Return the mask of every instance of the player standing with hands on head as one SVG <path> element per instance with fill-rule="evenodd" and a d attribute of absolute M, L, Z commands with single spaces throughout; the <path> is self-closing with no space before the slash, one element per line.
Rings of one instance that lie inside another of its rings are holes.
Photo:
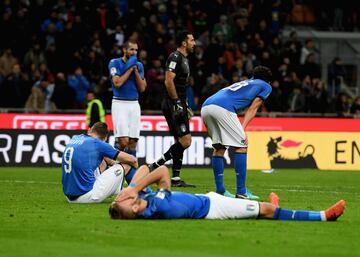
<path fill-rule="evenodd" d="M 261 106 L 272 90 L 270 83 L 272 76 L 271 70 L 264 66 L 256 66 L 253 71 L 253 78 L 235 83 L 219 91 L 204 101 L 201 111 L 201 116 L 206 126 L 208 133 L 212 140 L 214 150 L 212 158 L 212 165 L 214 174 L 217 193 L 227 196 L 253 200 L 259 200 L 258 196 L 252 194 L 245 186 L 247 166 L 247 148 L 248 144 L 245 130 L 250 121 L 255 117 L 257 111 Z M 228 146 L 235 149 L 234 158 L 234 165 L 236 176 L 236 196 L 227 191 L 223 183 L 224 163 L 224 154 Z M 239 121 L 237 113 L 241 110 L 247 108 L 242 125 Z"/>
<path fill-rule="evenodd" d="M 109 68 L 110 75 L 113 92 L 113 96 L 111 112 L 114 126 L 114 134 L 117 146 L 122 151 L 124 151 L 136 157 L 136 148 L 140 133 L 140 129 L 141 109 L 138 101 L 139 93 L 143 93 L 147 85 L 144 75 L 144 68 L 142 63 L 137 60 L 138 44 L 132 41 L 126 41 L 123 46 L 123 57 L 110 60 L 108 68 Z M 126 180 L 129 184 L 136 170 L 132 169 L 126 176 Z"/>
<path fill-rule="evenodd" d="M 152 164 L 149 165 L 151 171 L 172 159 L 173 163 L 172 170 L 173 174 L 171 181 L 173 187 L 194 187 L 194 185 L 186 184 L 180 177 L 180 172 L 182 165 L 183 153 L 191 144 L 191 136 L 189 126 L 189 120 L 193 115 L 192 111 L 188 106 L 186 98 L 186 89 L 188 85 L 188 80 L 190 73 L 189 63 L 187 57 L 189 53 L 193 52 L 195 44 L 194 38 L 192 34 L 186 31 L 179 31 L 176 36 L 176 43 L 178 47 L 174 52 L 170 54 L 166 62 L 165 84 L 166 90 L 166 95 L 162 103 L 162 110 L 168 124 L 170 132 L 175 137 L 175 142 L 161 158 Z"/>

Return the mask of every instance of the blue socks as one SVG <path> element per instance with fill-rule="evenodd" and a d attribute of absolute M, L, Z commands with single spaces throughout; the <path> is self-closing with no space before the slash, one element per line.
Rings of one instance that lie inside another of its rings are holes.
<path fill-rule="evenodd" d="M 245 184 L 246 180 L 247 158 L 247 153 L 235 153 L 234 156 L 234 165 L 236 176 L 236 190 L 237 194 L 241 194 L 242 195 L 246 194 L 246 188 Z"/>
<path fill-rule="evenodd" d="M 274 215 L 273 219 L 278 220 L 287 220 L 306 221 L 323 221 L 327 219 L 325 219 L 325 215 L 320 212 L 310 211 L 294 210 L 290 210 L 281 208 L 277 208 Z"/>
<path fill-rule="evenodd" d="M 129 185 L 132 179 L 136 172 L 136 169 L 132 167 L 131 168 L 127 174 L 125 175 L 125 179 L 128 185 Z"/>
<path fill-rule="evenodd" d="M 226 189 L 225 189 L 223 181 L 224 167 L 224 158 L 221 156 L 212 156 L 212 166 L 215 180 L 216 188 L 216 192 L 219 193 L 224 193 Z"/>

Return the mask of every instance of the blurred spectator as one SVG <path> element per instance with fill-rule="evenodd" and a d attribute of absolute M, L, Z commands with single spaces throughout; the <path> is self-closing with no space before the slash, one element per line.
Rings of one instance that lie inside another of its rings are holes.
<path fill-rule="evenodd" d="M 314 41 L 312 39 L 308 39 L 305 41 L 305 45 L 301 48 L 300 63 L 301 64 L 305 64 L 306 61 L 309 54 L 315 54 L 315 48 Z"/>
<path fill-rule="evenodd" d="M 310 95 L 309 104 L 309 106 L 310 112 L 315 113 L 324 113 L 328 111 L 327 91 L 326 91 L 325 87 L 324 82 L 318 79 L 314 79 L 316 80 L 313 80 L 313 89 Z"/>
<path fill-rule="evenodd" d="M 147 86 L 147 90 L 143 93 L 147 96 L 144 97 L 148 100 L 143 103 L 150 109 L 160 109 L 163 96 L 163 91 L 165 75 L 165 71 L 160 60 L 159 59 L 155 59 L 152 63 L 152 67 L 147 71 L 146 76 Z"/>
<path fill-rule="evenodd" d="M 31 93 L 26 102 L 25 107 L 28 112 L 45 113 L 43 112 L 47 113 L 55 110 L 55 106 L 53 102 L 52 103 L 51 98 L 54 88 L 54 84 L 46 80 L 38 80 L 33 86 L 31 90 Z"/>
<path fill-rule="evenodd" d="M 23 108 L 26 100 L 30 93 L 30 88 L 28 80 L 26 74 L 23 73 L 19 64 L 14 64 L 12 68 L 12 72 L 6 77 L 3 83 L 2 89 L 0 93 L 1 97 L 0 105 L 4 107 Z"/>
<path fill-rule="evenodd" d="M 343 93 L 339 93 L 333 103 L 334 112 L 338 114 L 339 117 L 346 117 L 350 113 L 350 109 L 349 98 L 347 94 Z"/>
<path fill-rule="evenodd" d="M 268 112 L 283 112 L 284 110 L 284 106 L 282 103 L 282 91 L 278 80 L 276 80 L 271 83 L 272 88 L 272 92 L 271 93 L 265 102 L 265 105 Z"/>
<path fill-rule="evenodd" d="M 232 34 L 231 27 L 228 23 L 228 19 L 226 15 L 220 15 L 219 20 L 219 22 L 214 25 L 212 33 L 215 35 L 221 35 L 223 39 L 225 44 L 230 42 L 232 38 Z"/>
<path fill-rule="evenodd" d="M 105 115 L 106 113 L 102 103 L 99 99 L 97 99 L 94 92 L 92 91 L 88 91 L 86 96 L 87 100 L 86 119 L 86 123 L 88 127 L 89 128 L 90 128 L 97 122 L 105 122 Z"/>
<path fill-rule="evenodd" d="M 360 96 L 359 96 L 355 98 L 352 104 L 350 109 L 350 113 L 353 114 L 360 115 Z"/>
<path fill-rule="evenodd" d="M 293 93 L 289 101 L 289 103 L 290 109 L 287 111 L 292 112 L 305 112 L 306 110 L 306 101 L 304 93 L 302 91 L 301 87 L 297 86 L 296 85 L 293 89 Z"/>
<path fill-rule="evenodd" d="M 56 75 L 55 82 L 55 84 L 54 91 L 52 95 L 51 99 L 54 103 L 57 109 L 69 109 L 73 108 L 74 98 L 75 100 L 75 95 L 74 91 L 67 83 L 67 81 L 64 73 L 60 72 Z"/>
<path fill-rule="evenodd" d="M 68 79 L 68 83 L 70 87 L 74 90 L 75 94 L 75 108 L 80 109 L 86 108 L 85 107 L 85 103 L 87 91 L 91 89 L 90 87 L 90 83 L 87 78 L 83 75 L 82 69 L 81 67 L 77 67 L 74 72 L 74 74 L 69 76 Z"/>
<path fill-rule="evenodd" d="M 302 78 L 308 75 L 309 75 L 311 79 L 316 78 L 321 78 L 321 68 L 319 64 L 317 62 L 316 64 L 315 54 L 311 53 L 309 54 L 308 54 L 305 61 L 303 65 L 300 66 L 300 73 Z"/>
<path fill-rule="evenodd" d="M 44 53 L 41 49 L 41 46 L 39 42 L 36 42 L 26 53 L 24 57 L 23 64 L 25 69 L 27 70 L 29 69 L 31 64 L 34 64 L 36 69 L 38 69 L 39 68 L 41 63 L 46 63 L 46 58 Z"/>
<path fill-rule="evenodd" d="M 6 48 L 2 55 L 0 57 L 0 77 L 2 77 L 3 78 L 8 76 L 12 71 L 14 65 L 18 63 L 18 62 L 17 58 L 13 55 L 12 50 L 11 48 Z M 1 78 L 0 80 L 1 82 Z"/>
<path fill-rule="evenodd" d="M 329 95 L 332 99 L 334 97 L 340 92 L 341 88 L 341 84 L 343 83 L 345 75 L 346 75 L 346 71 L 342 61 L 339 57 L 335 57 L 331 63 L 328 68 L 328 77 Z"/>

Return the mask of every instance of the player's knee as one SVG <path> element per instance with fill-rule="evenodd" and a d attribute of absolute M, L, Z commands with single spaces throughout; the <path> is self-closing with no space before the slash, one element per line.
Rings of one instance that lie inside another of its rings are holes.
<path fill-rule="evenodd" d="M 225 150 L 223 149 L 214 149 L 213 154 L 213 156 L 222 156 L 220 157 L 224 156 L 225 152 Z"/>
<path fill-rule="evenodd" d="M 186 148 L 190 147 L 192 140 L 192 138 L 190 134 L 189 134 L 187 135 L 186 135 L 182 137 L 181 137 L 179 141 L 183 147 L 183 148 L 187 149 Z"/>
<path fill-rule="evenodd" d="M 129 142 L 129 139 L 126 137 L 119 137 L 118 140 L 118 142 L 120 149 L 123 149 L 128 146 Z"/>

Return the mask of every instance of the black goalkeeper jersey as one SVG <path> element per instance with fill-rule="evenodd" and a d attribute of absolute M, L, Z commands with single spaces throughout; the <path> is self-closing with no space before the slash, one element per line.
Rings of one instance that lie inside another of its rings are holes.
<path fill-rule="evenodd" d="M 188 79 L 190 75 L 190 71 L 188 59 L 181 53 L 178 51 L 174 51 L 174 52 L 170 54 L 166 62 L 166 71 L 170 71 L 175 73 L 176 75 L 174 79 L 174 82 L 178 96 L 181 100 L 185 100 L 186 98 L 186 88 L 188 85 Z M 168 93 L 167 96 L 169 97 Z"/>

